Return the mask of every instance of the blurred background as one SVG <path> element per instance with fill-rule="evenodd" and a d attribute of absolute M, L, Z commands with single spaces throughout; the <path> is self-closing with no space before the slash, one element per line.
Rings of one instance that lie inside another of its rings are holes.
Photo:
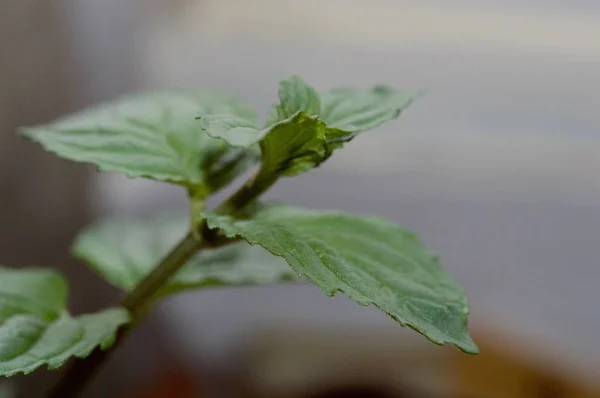
<path fill-rule="evenodd" d="M 84 166 L 60 161 L 14 135 L 18 126 L 47 122 L 57 116 L 132 90 L 194 86 L 230 91 L 264 111 L 276 98 L 277 81 L 296 73 L 321 90 L 338 85 L 368 86 L 379 83 L 428 92 L 397 121 L 353 142 L 321 168 L 290 181 L 284 179 L 268 196 L 298 205 L 380 215 L 418 231 L 468 293 L 472 309 L 470 326 L 483 351 L 477 358 L 429 345 L 422 337 L 402 329 L 376 309 L 359 307 L 343 297 L 329 299 L 309 285 L 211 290 L 183 295 L 165 301 L 114 356 L 86 397 L 282 397 L 509 397 L 600 397 L 600 262 L 597 249 L 600 242 L 600 2 L 593 0 L 303 0 L 24 0 L 0 2 L 0 260 L 8 266 L 44 265 L 60 267 L 71 279 L 73 312 L 91 311 L 116 301 L 117 293 L 68 256 L 68 245 L 79 228 L 98 218 L 119 215 L 134 216 L 187 207 L 183 189 L 114 175 L 99 175 Z M 2 387 L 17 389 L 22 397 L 34 397 L 56 380 L 58 372 L 40 372 Z"/>

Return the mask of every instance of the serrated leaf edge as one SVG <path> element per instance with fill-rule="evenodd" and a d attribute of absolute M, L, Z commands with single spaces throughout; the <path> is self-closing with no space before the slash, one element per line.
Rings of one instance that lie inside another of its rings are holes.
<path fill-rule="evenodd" d="M 83 359 L 89 356 L 94 350 L 99 348 L 104 351 L 112 347 L 116 339 L 116 334 L 119 328 L 131 321 L 126 310 L 122 308 L 115 307 L 106 309 L 100 312 L 82 315 L 74 319 L 78 320 L 83 317 L 96 315 L 97 314 L 111 311 L 112 312 L 120 311 L 124 317 L 117 325 L 114 331 L 105 334 L 101 341 L 84 349 L 71 354 L 60 353 L 51 358 L 41 359 L 32 364 L 13 371 L 4 371 L 0 370 L 0 377 L 10 377 L 19 374 L 29 374 L 36 370 L 45 366 L 48 370 L 54 370 L 59 368 L 65 364 L 69 359 L 74 358 Z M 71 349 L 84 340 L 86 330 L 84 326 L 84 333 L 82 333 L 78 341 L 75 342 L 68 348 Z M 30 346 L 29 350 L 36 345 L 35 343 Z M 42 336 L 47 329 L 47 327 L 41 335 Z M 25 355 L 27 352 L 25 352 L 19 355 Z"/>
<path fill-rule="evenodd" d="M 428 336 L 425 331 L 406 323 L 402 321 L 395 315 L 387 312 L 369 298 L 364 297 L 360 292 L 346 291 L 341 288 L 337 288 L 327 291 L 318 282 L 296 270 L 285 255 L 281 255 L 274 252 L 259 242 L 252 241 L 237 233 L 228 233 L 215 224 L 208 216 L 207 219 L 207 224 L 210 229 L 216 229 L 229 238 L 241 237 L 253 246 L 258 245 L 276 256 L 283 257 L 298 275 L 307 279 L 312 283 L 318 286 L 321 291 L 328 297 L 333 297 L 339 292 L 350 298 L 359 305 L 364 306 L 373 306 L 379 309 L 403 327 L 408 327 L 422 335 L 434 344 L 441 346 L 449 344 L 454 346 L 465 353 L 474 355 L 479 353 L 479 349 L 477 345 L 468 333 L 464 333 L 463 338 L 460 340 L 461 346 L 458 342 L 445 339 L 434 339 Z M 365 216 L 365 218 L 393 226 L 396 225 L 384 219 L 372 216 Z M 466 311 L 463 312 L 465 316 L 464 326 L 466 331 L 467 321 L 466 317 L 469 313 L 468 301 L 465 294 L 465 305 Z M 340 257 L 336 250 L 326 246 L 328 251 L 335 253 L 339 260 L 345 263 L 344 259 Z M 343 212 L 322 210 L 317 212 L 343 215 Z M 307 242 L 313 241 L 323 244 L 320 240 L 306 236 Z M 317 252 L 315 250 L 315 256 L 321 260 Z M 289 229 L 289 226 L 280 226 L 285 229 Z M 413 237 L 418 240 L 417 235 L 413 233 Z M 309 245 L 314 252 L 313 246 L 309 244 Z M 302 236 L 304 235 L 298 232 L 298 235 Z M 435 262 L 440 265 L 436 258 Z M 274 223 L 273 226 L 279 226 Z"/>

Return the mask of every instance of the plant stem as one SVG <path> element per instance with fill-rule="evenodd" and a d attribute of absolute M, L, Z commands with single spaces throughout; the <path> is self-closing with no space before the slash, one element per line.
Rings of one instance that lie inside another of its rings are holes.
<path fill-rule="evenodd" d="M 52 398 L 75 398 L 83 394 L 86 386 L 100 368 L 133 329 L 139 320 L 148 303 L 156 294 L 168 279 L 182 267 L 186 264 L 191 257 L 203 248 L 202 242 L 197 240 L 189 233 L 164 258 L 133 290 L 123 298 L 120 305 L 129 311 L 132 322 L 120 328 L 117 332 L 115 343 L 111 349 L 104 351 L 97 349 L 86 359 L 73 362 L 47 397 Z"/>
<path fill-rule="evenodd" d="M 123 308 L 127 309 L 134 320 L 138 318 L 138 312 L 143 308 L 147 301 L 155 296 L 168 279 L 183 267 L 191 257 L 204 247 L 203 242 L 196 239 L 190 231 L 172 250 L 131 292 L 123 298 L 120 304 Z"/>
<path fill-rule="evenodd" d="M 122 299 L 120 306 L 128 310 L 132 321 L 118 330 L 115 343 L 111 349 L 104 351 L 97 349 L 86 359 L 73 362 L 46 398 L 76 398 L 82 395 L 87 385 L 100 368 L 136 325 L 142 317 L 157 294 L 168 280 L 172 276 L 184 266 L 192 256 L 205 248 L 220 246 L 235 241 L 223 237 L 215 230 L 209 229 L 207 224 L 205 220 L 198 226 L 196 231 L 190 231 L 136 287 Z M 229 198 L 217 207 L 216 211 L 225 214 L 233 214 L 250 204 L 278 180 L 275 174 L 265 172 L 261 169 L 255 177 L 244 185 Z"/>
<path fill-rule="evenodd" d="M 249 205 L 274 184 L 278 178 L 277 174 L 265 171 L 261 169 L 254 178 L 250 180 L 239 189 L 230 197 L 216 208 L 216 213 L 227 214 L 235 213 L 240 210 Z"/>
<path fill-rule="evenodd" d="M 105 351 L 98 349 L 94 350 L 88 357 L 83 360 L 79 360 L 70 364 L 60 378 L 58 382 L 48 394 L 46 398 L 73 398 L 83 396 L 86 386 L 101 367 L 123 341 L 125 336 L 131 331 L 131 327 L 123 327 L 117 331 L 115 343 L 109 350 Z"/>

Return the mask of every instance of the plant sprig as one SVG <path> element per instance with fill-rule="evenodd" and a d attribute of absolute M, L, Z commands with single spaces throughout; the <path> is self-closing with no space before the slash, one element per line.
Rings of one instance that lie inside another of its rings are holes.
<path fill-rule="evenodd" d="M 413 232 L 379 218 L 261 203 L 259 197 L 281 178 L 299 175 L 321 165 L 337 150 L 362 133 L 398 117 L 418 94 L 377 86 L 367 90 L 342 88 L 319 93 L 296 75 L 279 83 L 279 102 L 270 109 L 266 123 L 260 123 L 252 109 L 229 96 L 210 92 L 161 92 L 131 96 L 60 119 L 49 125 L 23 129 L 24 135 L 64 159 L 94 164 L 102 171 L 119 171 L 131 177 L 143 177 L 183 186 L 190 195 L 189 218 L 161 216 L 153 220 L 113 220 L 94 225 L 81 232 L 73 246 L 73 253 L 110 283 L 126 291 L 116 308 L 74 318 L 64 315 L 65 280 L 53 271 L 34 269 L 19 271 L 0 268 L 5 278 L 0 280 L 0 375 L 27 373 L 40 366 L 58 367 L 70 357 L 91 357 L 74 363 L 50 396 L 65 398 L 78 396 L 110 351 L 101 351 L 122 340 L 158 299 L 184 291 L 227 285 L 260 284 L 302 280 L 312 282 L 328 296 L 341 292 L 360 305 L 374 305 L 403 326 L 409 326 L 436 344 L 451 344 L 470 354 L 479 351 L 467 331 L 468 302 L 463 290 L 441 267 L 436 256 L 428 252 Z M 236 179 L 250 167 L 258 163 L 258 172 L 215 209 L 204 209 L 205 199 Z"/>

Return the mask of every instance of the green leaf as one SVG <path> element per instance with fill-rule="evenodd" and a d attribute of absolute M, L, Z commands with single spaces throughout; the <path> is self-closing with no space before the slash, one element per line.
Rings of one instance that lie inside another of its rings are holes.
<path fill-rule="evenodd" d="M 45 365 L 51 369 L 59 367 L 71 357 L 85 358 L 97 347 L 108 349 L 114 343 L 116 330 L 130 320 L 126 310 L 119 308 L 111 308 L 96 313 L 74 317 L 69 316 L 66 311 L 67 285 L 63 277 L 54 271 L 43 269 L 13 269 L 0 267 L 0 376 L 9 376 L 19 373 L 29 373 L 41 366 Z"/>
<path fill-rule="evenodd" d="M 325 124 L 317 118 L 307 116 L 305 113 L 299 112 L 291 118 L 278 123 L 270 127 L 260 143 L 262 155 L 262 169 L 271 172 L 289 176 L 296 175 L 309 170 L 318 165 L 325 160 L 328 149 L 326 140 L 327 128 Z"/>
<path fill-rule="evenodd" d="M 262 156 L 263 171 L 289 176 L 297 175 L 318 166 L 330 157 L 334 151 L 363 131 L 377 126 L 400 115 L 401 111 L 409 105 L 416 95 L 411 93 L 380 86 L 367 90 L 335 89 L 323 94 L 321 99 L 314 89 L 298 76 L 293 76 L 280 83 L 279 95 L 280 103 L 271 109 L 267 118 L 266 128 L 260 128 L 255 119 L 224 114 L 207 114 L 200 117 L 200 127 L 211 136 L 222 139 L 232 146 L 245 148 L 260 144 Z"/>
<path fill-rule="evenodd" d="M 366 90 L 343 88 L 337 88 L 321 94 L 321 110 L 320 117 L 326 122 L 328 126 L 348 133 L 358 133 L 375 128 L 386 122 L 397 118 L 421 93 L 397 90 L 384 86 L 376 86 Z"/>
<path fill-rule="evenodd" d="M 325 160 L 332 151 L 326 139 L 328 130 L 324 122 L 315 117 L 310 117 L 301 111 L 296 114 L 265 129 L 250 127 L 245 120 L 221 115 L 207 115 L 200 118 L 201 128 L 214 137 L 223 139 L 229 144 L 236 147 L 245 147 L 260 144 L 263 170 L 288 176 L 296 175 L 315 167 Z"/>
<path fill-rule="evenodd" d="M 247 148 L 259 142 L 269 129 L 260 129 L 257 122 L 253 119 L 234 116 L 227 114 L 222 114 L 208 113 L 197 118 L 199 127 L 211 137 L 221 139 L 232 146 L 242 148 Z"/>
<path fill-rule="evenodd" d="M 256 119 L 254 111 L 225 95 L 209 92 L 174 91 L 147 93 L 129 96 L 64 117 L 48 125 L 23 129 L 24 135 L 40 144 L 46 149 L 66 159 L 95 164 L 100 170 L 121 172 L 131 177 L 142 177 L 171 182 L 190 187 L 207 185 L 209 191 L 216 190 L 226 183 L 220 175 L 218 182 L 212 180 L 216 174 L 211 168 L 223 157 L 229 156 L 227 145 L 219 140 L 212 139 L 199 129 L 195 120 L 197 115 L 210 112 L 248 119 Z M 250 149 L 245 151 L 236 150 L 237 172 L 256 159 L 256 152 Z M 233 178 L 238 174 L 234 173 L 227 178 Z"/>
<path fill-rule="evenodd" d="M 176 217 L 165 216 L 147 220 L 109 220 L 91 226 L 80 233 L 73 246 L 73 251 L 76 256 L 89 264 L 91 268 L 113 285 L 128 291 L 132 289 L 186 233 L 187 223 L 185 217 Z M 292 280 L 297 278 L 284 261 L 271 255 L 261 248 L 253 247 L 242 241 L 227 246 L 203 251 L 193 257 L 185 267 L 173 277 L 159 294 L 166 295 L 197 288 L 226 285 L 243 285 L 266 284 Z"/>
<path fill-rule="evenodd" d="M 290 118 L 299 112 L 303 112 L 308 116 L 318 116 L 321 111 L 321 100 L 316 91 L 299 76 L 292 76 L 279 83 L 279 95 L 280 103 L 272 108 L 269 112 L 267 123 L 267 127 L 277 122 Z"/>
<path fill-rule="evenodd" d="M 321 103 L 320 98 L 316 91 L 299 76 L 293 76 L 280 82 L 279 87 L 280 109 L 280 115 L 281 119 L 286 119 L 292 116 L 298 112 L 302 112 L 309 116 L 319 116 L 321 109 Z"/>
<path fill-rule="evenodd" d="M 407 325 L 437 344 L 452 344 L 468 353 L 478 353 L 477 347 L 469 335 L 466 327 L 468 311 L 467 300 L 463 290 L 444 270 L 439 264 L 437 258 L 425 249 L 414 234 L 399 226 L 378 218 L 355 216 L 333 211 L 314 211 L 280 205 L 261 207 L 249 219 L 237 219 L 227 215 L 220 215 L 207 211 L 203 214 L 207 219 L 210 228 L 218 229 L 229 237 L 241 237 L 253 245 L 260 245 L 275 255 L 283 257 L 298 274 L 304 276 L 321 288 L 325 294 L 331 296 L 340 291 L 361 305 L 375 305 L 402 325 Z"/>

